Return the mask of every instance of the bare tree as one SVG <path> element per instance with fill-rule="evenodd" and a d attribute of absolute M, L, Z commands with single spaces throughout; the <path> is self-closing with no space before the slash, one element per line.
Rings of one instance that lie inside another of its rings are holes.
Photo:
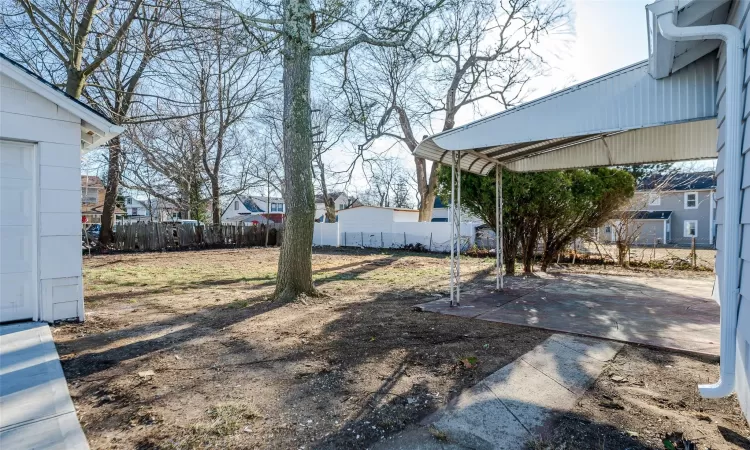
<path fill-rule="evenodd" d="M 313 58 L 344 54 L 360 44 L 379 46 L 397 47 L 405 44 L 423 19 L 440 6 L 443 0 L 433 3 L 419 1 L 409 2 L 390 0 L 365 4 L 355 1 L 325 2 L 315 9 L 309 0 L 281 0 L 277 3 L 261 5 L 243 13 L 237 11 L 249 35 L 256 36 L 262 32 L 271 34 L 269 39 L 259 39 L 259 46 L 267 46 L 271 40 L 280 40 L 282 44 L 284 101 L 283 106 L 283 135 L 284 193 L 287 207 L 285 235 L 280 256 L 275 297 L 284 300 L 293 300 L 300 294 L 316 295 L 312 280 L 311 248 L 315 207 L 312 171 L 313 149 L 313 135 L 311 115 L 311 71 Z"/>
<path fill-rule="evenodd" d="M 386 157 L 372 162 L 365 162 L 368 169 L 366 173 L 369 186 L 368 190 L 363 194 L 363 199 L 364 203 L 376 206 L 385 207 L 407 208 L 412 206 L 410 200 L 412 191 L 411 190 L 407 173 L 399 160 L 392 157 Z"/>
<path fill-rule="evenodd" d="M 342 74 L 344 87 L 349 100 L 351 118 L 360 124 L 364 137 L 363 148 L 380 138 L 392 138 L 402 143 L 413 153 L 420 140 L 420 132 L 446 131 L 454 128 L 459 112 L 466 108 L 477 108 L 482 101 L 493 101 L 507 108 L 521 101 L 527 92 L 527 83 L 541 72 L 543 62 L 533 47 L 540 37 L 564 24 L 567 12 L 560 0 L 544 3 L 534 0 L 472 0 L 468 1 L 448 0 L 444 8 L 422 25 L 412 45 L 405 49 L 368 49 L 363 61 Z M 432 164 L 429 172 L 424 158 L 414 157 L 420 202 L 419 221 L 430 221 L 437 188 L 440 164 Z"/>
<path fill-rule="evenodd" d="M 88 79 L 88 88 L 83 94 L 91 104 L 104 111 L 113 122 L 122 125 L 132 125 L 137 122 L 130 116 L 133 104 L 142 102 L 138 97 L 142 83 L 153 60 L 174 47 L 176 38 L 173 27 L 161 23 L 170 14 L 173 3 L 165 2 L 148 8 L 142 5 L 139 17 L 128 30 L 124 38 L 116 43 L 114 52 L 102 62 L 98 70 L 92 73 Z M 119 135 L 108 142 L 107 169 L 104 203 L 102 209 L 102 224 L 99 239 L 99 245 L 108 245 L 113 239 L 114 214 L 121 181 L 122 167 L 122 143 Z"/>
<path fill-rule="evenodd" d="M 259 51 L 249 51 L 238 43 L 244 39 L 237 29 L 224 29 L 223 24 L 225 12 L 219 7 L 215 28 L 210 31 L 211 36 L 206 45 L 193 47 L 187 53 L 185 59 L 191 62 L 190 66 L 194 83 L 192 87 L 197 94 L 198 114 L 196 118 L 203 166 L 209 181 L 213 224 L 221 224 L 220 197 L 222 193 L 222 178 L 229 168 L 226 166 L 236 161 L 243 146 L 241 142 L 243 137 L 238 135 L 238 126 L 241 121 L 247 119 L 248 113 L 254 105 L 275 93 L 268 82 L 272 72 L 267 66 L 267 60 Z M 238 191 L 247 189 L 247 183 L 241 183 L 234 189 Z"/>
<path fill-rule="evenodd" d="M 202 150 L 199 143 L 200 139 L 195 132 L 195 128 L 188 117 L 157 123 L 142 124 L 128 129 L 126 133 L 127 144 L 132 148 L 124 154 L 127 158 L 126 169 L 123 173 L 123 185 L 129 188 L 145 192 L 151 196 L 175 207 L 180 211 L 182 218 L 205 220 L 205 211 L 209 198 L 202 162 Z"/>
<path fill-rule="evenodd" d="M 348 129 L 347 124 L 335 118 L 329 103 L 315 104 L 312 111 L 313 147 L 313 164 L 312 171 L 317 184 L 320 188 L 325 208 L 326 222 L 336 222 L 336 211 L 335 198 L 329 190 L 329 186 L 333 186 L 337 183 L 332 183 L 332 179 L 335 173 L 324 161 L 324 155 L 340 143 Z"/>
<path fill-rule="evenodd" d="M 4 14 L 3 25 L 8 29 L 2 43 L 27 65 L 61 83 L 66 93 L 76 99 L 82 95 L 88 79 L 106 60 L 116 52 L 120 43 L 124 40 L 143 5 L 143 0 L 114 0 L 110 1 L 94 0 L 18 0 L 9 4 Z M 154 5 L 160 8 L 158 0 Z"/>

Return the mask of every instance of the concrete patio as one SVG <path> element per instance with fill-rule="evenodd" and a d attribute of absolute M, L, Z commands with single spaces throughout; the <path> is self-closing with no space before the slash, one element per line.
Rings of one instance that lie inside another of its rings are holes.
<path fill-rule="evenodd" d="M 461 292 L 461 307 L 450 307 L 448 297 L 416 306 L 421 310 L 503 323 L 528 326 L 668 349 L 717 356 L 719 352 L 719 305 L 711 298 L 713 282 L 706 278 L 682 279 L 569 274 L 558 276 L 507 277 L 504 291 L 496 292 L 488 288 Z"/>
<path fill-rule="evenodd" d="M 89 448 L 86 438 L 79 424 L 49 327 L 46 323 L 29 322 L 0 326 L 0 412 L 0 449 L 61 449 L 80 450 Z"/>

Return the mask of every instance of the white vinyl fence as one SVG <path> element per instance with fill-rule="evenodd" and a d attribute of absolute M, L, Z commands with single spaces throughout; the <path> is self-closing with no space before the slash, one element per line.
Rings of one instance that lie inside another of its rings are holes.
<path fill-rule="evenodd" d="M 355 226 L 347 226 L 346 222 L 339 222 L 335 223 L 315 223 L 313 239 L 313 246 L 329 246 L 375 248 L 395 248 L 433 252 L 450 252 L 450 223 L 444 222 L 397 222 L 383 223 L 380 231 L 367 231 L 357 230 Z M 461 226 L 461 247 L 463 251 L 474 245 L 475 231 L 478 224 L 464 222 Z"/>

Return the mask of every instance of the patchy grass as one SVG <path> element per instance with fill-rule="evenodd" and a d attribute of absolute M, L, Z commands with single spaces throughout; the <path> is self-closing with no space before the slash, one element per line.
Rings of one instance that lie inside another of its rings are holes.
<path fill-rule="evenodd" d="M 314 280 L 323 296 L 300 303 L 282 304 L 271 301 L 279 249 L 243 249 L 95 256 L 84 259 L 86 323 L 55 326 L 53 332 L 74 403 L 92 448 L 103 449 L 233 449 L 364 448 L 419 421 L 467 388 L 547 339 L 550 333 L 540 330 L 415 311 L 411 307 L 448 291 L 448 258 L 444 255 L 352 250 L 316 250 L 313 256 Z M 494 259 L 465 258 L 460 269 L 468 290 L 473 285 L 494 286 Z M 141 378 L 138 372 L 153 371 L 155 375 Z"/>
<path fill-rule="evenodd" d="M 363 448 L 418 421 L 462 391 L 547 338 L 548 332 L 413 311 L 411 307 L 448 290 L 448 257 L 400 252 L 316 251 L 313 257 L 314 279 L 323 296 L 302 303 L 282 304 L 271 301 L 279 249 L 246 249 L 98 256 L 85 259 L 86 323 L 54 327 L 54 334 L 78 414 L 93 449 L 162 448 Z M 494 261 L 474 258 L 461 264 L 466 282 L 491 282 Z M 456 362 L 470 355 L 482 362 L 475 369 L 462 369 Z M 140 420 L 143 410 L 158 420 Z M 149 370 L 155 374 L 145 379 L 137 374 Z"/>

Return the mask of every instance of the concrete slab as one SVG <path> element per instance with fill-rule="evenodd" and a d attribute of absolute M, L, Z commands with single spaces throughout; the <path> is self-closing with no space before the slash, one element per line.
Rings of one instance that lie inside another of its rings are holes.
<path fill-rule="evenodd" d="M 475 300 L 471 295 L 465 295 L 461 307 L 475 312 L 470 314 L 447 311 L 440 305 L 422 305 L 422 310 L 450 314 L 459 314 L 476 319 L 541 328 L 553 331 L 577 334 L 715 356 L 719 354 L 720 327 L 719 322 L 719 307 L 711 297 L 713 282 L 707 279 L 675 279 L 594 275 L 566 275 L 552 280 L 546 278 L 538 284 L 527 283 L 516 292 L 512 281 L 503 293 L 485 294 Z M 498 299 L 493 302 L 493 294 Z"/>
<path fill-rule="evenodd" d="M 75 413 L 75 409 L 69 394 L 60 362 L 48 325 L 44 323 L 23 323 L 0 326 L 0 448 L 25 449 L 87 449 L 88 445 Z"/>
<path fill-rule="evenodd" d="M 546 423 L 555 412 L 570 410 L 574 407 L 578 398 L 593 382 L 621 347 L 620 343 L 567 335 L 554 335 L 547 340 L 513 362 L 494 373 L 460 395 L 445 407 L 423 421 L 424 429 L 412 430 L 377 444 L 373 448 L 382 450 L 415 448 L 426 449 L 458 448 L 487 449 L 521 449 L 534 437 L 539 437 Z M 431 427 L 447 437 L 447 442 L 439 441 L 428 431 Z M 442 447 L 450 444 L 456 447 Z"/>

